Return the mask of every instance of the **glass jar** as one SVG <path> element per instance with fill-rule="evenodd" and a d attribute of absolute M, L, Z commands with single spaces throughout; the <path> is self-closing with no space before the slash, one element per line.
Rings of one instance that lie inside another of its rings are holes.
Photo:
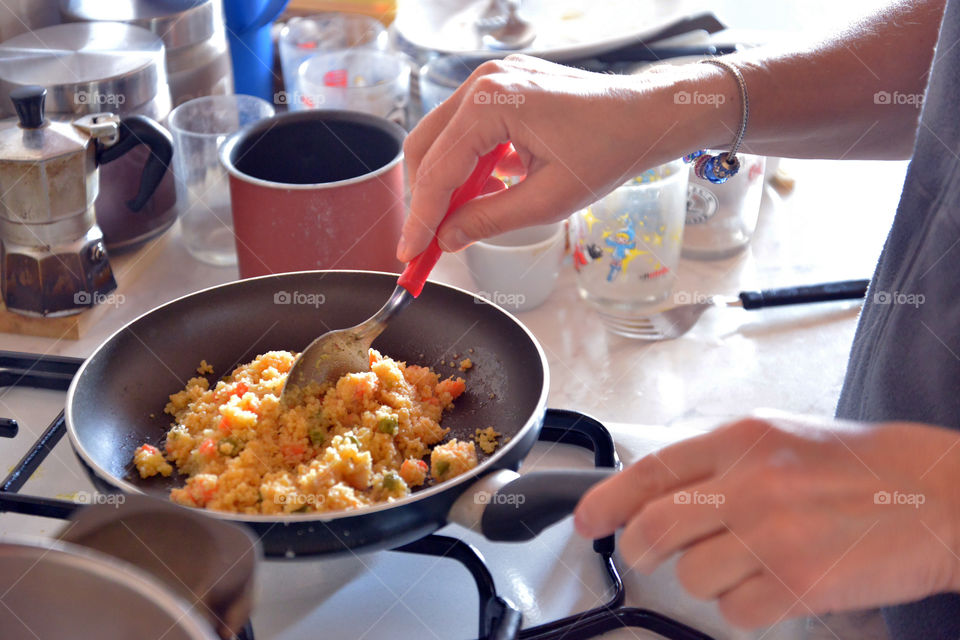
<path fill-rule="evenodd" d="M 689 168 L 689 181 L 682 255 L 686 258 L 709 260 L 726 258 L 736 254 L 747 246 L 756 228 L 763 193 L 765 157 L 739 153 L 737 157 L 741 163 L 740 171 L 723 184 L 715 184 L 696 176 L 691 164 Z M 710 151 L 708 153 L 715 154 L 720 152 Z"/>

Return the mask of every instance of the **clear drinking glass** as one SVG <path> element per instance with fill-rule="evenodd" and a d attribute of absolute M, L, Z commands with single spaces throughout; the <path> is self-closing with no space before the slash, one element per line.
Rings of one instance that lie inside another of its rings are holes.
<path fill-rule="evenodd" d="M 674 283 L 682 242 L 688 180 L 687 167 L 680 159 L 650 170 L 626 183 L 589 207 L 575 214 L 571 220 L 571 238 L 578 290 L 581 297 L 595 308 L 608 328 L 623 335 L 631 336 L 634 322 L 645 317 L 668 297 Z"/>
<path fill-rule="evenodd" d="M 340 109 L 364 112 L 391 120 L 405 127 L 411 68 L 407 58 L 400 54 L 358 49 L 315 54 L 303 62 L 299 70 L 301 97 L 299 104 L 291 104 L 291 109 L 319 108 L 326 109 Z"/>
<path fill-rule="evenodd" d="M 765 157 L 738 153 L 737 158 L 742 162 L 739 172 L 723 184 L 714 184 L 695 175 L 691 166 L 689 170 L 690 178 L 682 255 L 687 258 L 709 260 L 729 257 L 743 250 L 748 244 L 756 228 L 763 193 Z"/>
<path fill-rule="evenodd" d="M 317 53 L 324 51 L 360 48 L 375 50 L 387 50 L 389 46 L 388 34 L 383 24 L 370 16 L 354 13 L 325 12 L 306 17 L 295 17 L 289 20 L 281 31 L 278 41 L 278 47 L 286 92 L 285 100 L 289 104 L 293 104 L 300 89 L 298 75 L 298 71 L 304 60 Z"/>
<path fill-rule="evenodd" d="M 180 222 L 183 240 L 188 251 L 197 259 L 210 264 L 224 266 L 236 264 L 237 260 L 227 176 L 219 161 L 218 147 L 228 135 L 251 123 L 274 115 L 274 108 L 268 101 L 249 95 L 220 95 L 200 97 L 182 104 L 171 112 L 168 123 L 174 139 L 174 156 L 173 160 Z"/>

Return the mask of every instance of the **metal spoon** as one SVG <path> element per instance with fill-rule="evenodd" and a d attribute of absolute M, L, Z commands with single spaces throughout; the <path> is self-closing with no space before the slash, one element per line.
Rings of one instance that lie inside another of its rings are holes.
<path fill-rule="evenodd" d="M 334 382 L 346 373 L 368 371 L 370 367 L 368 352 L 374 340 L 386 327 L 389 321 L 421 293 L 426 280 L 442 253 L 435 235 L 427 249 L 408 263 L 395 289 L 385 305 L 367 320 L 353 327 L 328 332 L 315 339 L 296 359 L 284 385 L 281 396 L 281 403 L 295 403 L 300 390 L 312 383 Z M 509 143 L 503 143 L 480 159 L 465 183 L 454 192 L 444 219 L 466 202 L 479 195 L 496 165 L 510 149 Z"/>
<path fill-rule="evenodd" d="M 537 35 L 536 31 L 532 24 L 519 15 L 520 0 L 505 0 L 507 7 L 506 23 L 502 26 L 492 30 L 481 38 L 483 42 L 488 48 L 503 50 L 514 50 L 527 48 L 534 41 Z"/>

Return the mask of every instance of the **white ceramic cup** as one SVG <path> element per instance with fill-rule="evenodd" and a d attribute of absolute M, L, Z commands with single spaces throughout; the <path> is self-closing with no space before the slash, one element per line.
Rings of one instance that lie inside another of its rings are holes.
<path fill-rule="evenodd" d="M 465 251 L 467 264 L 478 289 L 477 294 L 513 312 L 531 310 L 542 304 L 549 296 L 553 289 L 561 267 L 565 249 L 565 222 L 557 222 L 552 224 L 529 227 L 509 232 L 470 245 Z"/>

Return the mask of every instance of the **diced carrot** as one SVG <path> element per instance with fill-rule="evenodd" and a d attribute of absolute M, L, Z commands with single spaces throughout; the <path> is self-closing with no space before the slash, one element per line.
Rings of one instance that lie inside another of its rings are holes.
<path fill-rule="evenodd" d="M 305 447 L 300 444 L 289 444 L 281 446 L 281 452 L 285 459 L 290 462 L 297 462 L 302 459 L 305 452 Z"/>
<path fill-rule="evenodd" d="M 217 455 L 217 451 L 216 446 L 212 438 L 206 438 L 201 444 L 198 449 L 198 451 L 200 454 L 211 458 Z"/>
<path fill-rule="evenodd" d="M 221 420 L 218 425 L 218 430 L 227 433 L 231 433 L 231 427 L 228 420 L 226 416 L 222 416 Z"/>
<path fill-rule="evenodd" d="M 237 383 L 232 392 L 231 395 L 242 396 L 246 393 L 249 389 L 248 385 L 241 381 L 241 382 Z"/>
<path fill-rule="evenodd" d="M 464 392 L 466 386 L 463 379 L 458 378 L 456 379 L 448 379 L 440 382 L 437 386 L 437 392 L 449 392 L 453 398 L 456 398 Z"/>
<path fill-rule="evenodd" d="M 144 444 L 138 449 L 148 452 L 152 454 L 160 454 L 159 450 L 154 446 L 148 444 Z"/>

